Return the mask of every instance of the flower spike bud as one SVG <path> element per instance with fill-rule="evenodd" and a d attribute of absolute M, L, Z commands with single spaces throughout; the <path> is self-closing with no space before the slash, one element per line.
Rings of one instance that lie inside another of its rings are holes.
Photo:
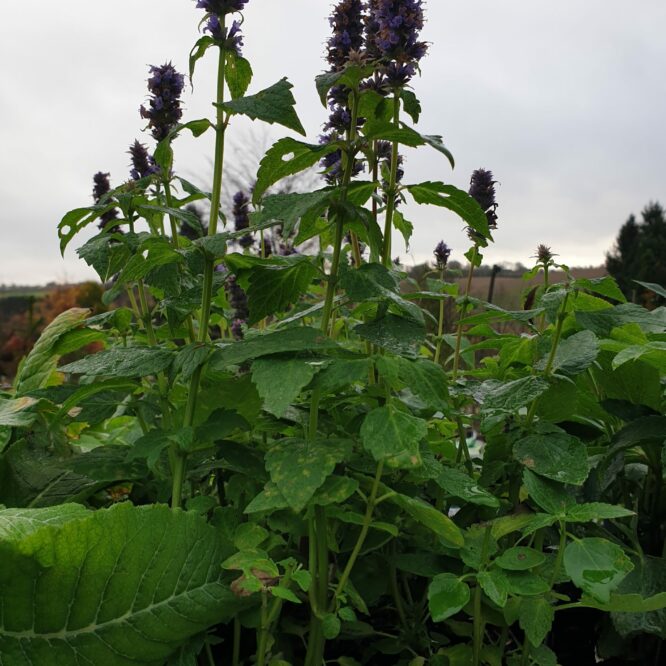
<path fill-rule="evenodd" d="M 176 126 L 182 117 L 182 113 L 180 97 L 184 87 L 184 76 L 178 72 L 170 62 L 160 66 L 150 66 L 150 72 L 151 76 L 148 80 L 148 87 L 150 96 L 147 109 L 143 104 L 140 108 L 141 117 L 148 120 L 154 138 L 159 141 L 165 138 Z"/>
<path fill-rule="evenodd" d="M 444 241 L 440 241 L 436 246 L 433 253 L 435 257 L 438 270 L 443 270 L 446 268 L 451 253 L 451 249 L 448 246 Z"/>
<path fill-rule="evenodd" d="M 111 189 L 110 180 L 110 173 L 98 172 L 93 177 L 93 198 L 95 203 L 99 203 L 105 195 L 109 193 Z M 100 221 L 98 225 L 99 229 L 104 229 L 108 223 L 118 218 L 117 210 L 115 208 L 106 212 L 100 216 Z M 108 230 L 111 233 L 121 233 L 120 228 L 116 226 Z"/>
<path fill-rule="evenodd" d="M 131 166 L 130 177 L 134 180 L 138 180 L 151 175 L 159 173 L 159 169 L 156 164 L 152 155 L 150 155 L 145 145 L 136 140 L 130 147 L 128 152 L 131 157 Z"/>

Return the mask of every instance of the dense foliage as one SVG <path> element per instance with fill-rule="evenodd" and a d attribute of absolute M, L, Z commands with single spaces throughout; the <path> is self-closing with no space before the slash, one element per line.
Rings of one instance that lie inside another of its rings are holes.
<path fill-rule="evenodd" d="M 252 192 L 234 198 L 235 230 L 220 209 L 225 139 L 237 114 L 303 133 L 287 79 L 249 95 L 253 69 L 241 54 L 240 20 L 231 21 L 247 0 L 200 0 L 206 33 L 191 51 L 191 77 L 198 59 L 215 52 L 220 65 L 214 118 L 180 122 L 183 79 L 170 63 L 151 69 L 149 102 L 141 109 L 158 144 L 153 152 L 134 142 L 131 179 L 114 190 L 103 171 L 95 176 L 96 204 L 67 213 L 58 227 L 63 251 L 84 227 L 101 222 L 101 230 L 78 251 L 107 285 L 106 304 L 125 296 L 130 305 L 93 316 L 85 308 L 71 309 L 55 319 L 20 366 L 12 390 L 0 396 L 0 659 L 4 666 L 299 664 L 515 665 L 659 663 L 666 631 L 666 532 L 665 450 L 666 311 L 629 304 L 613 279 L 576 279 L 541 245 L 533 271 L 544 278 L 528 310 L 510 311 L 469 297 L 473 268 L 463 289 L 447 280 L 449 247 L 438 242 L 426 289 L 415 290 L 392 259 L 391 233 L 396 228 L 407 240 L 416 228 L 401 212 L 405 199 L 454 211 L 469 230 L 471 267 L 480 266 L 493 229 L 502 226 L 490 171 L 477 170 L 468 193 L 441 181 L 410 183 L 399 152 L 402 145 L 438 150 L 445 170 L 454 161 L 439 137 L 416 131 L 421 106 L 408 85 L 428 47 L 418 39 L 424 11 L 419 0 L 340 1 L 334 12 L 327 71 L 316 79 L 317 90 L 332 115 L 320 143 L 282 138 L 265 154 Z M 176 174 L 173 144 L 183 132 L 216 134 L 212 192 L 201 190 Z M 268 194 L 272 185 L 321 161 L 328 185 L 314 191 Z M 264 231 L 277 229 L 291 243 L 282 253 L 265 242 Z M 60 358 L 93 342 L 105 349 L 67 364 Z M 458 308 L 456 330 L 448 334 L 441 325 L 446 302 Z M 207 225 L 190 207 L 195 202 L 210 204 Z M 307 255 L 297 250 L 314 238 L 319 251 Z M 555 267 L 568 276 L 564 283 L 550 283 Z"/>

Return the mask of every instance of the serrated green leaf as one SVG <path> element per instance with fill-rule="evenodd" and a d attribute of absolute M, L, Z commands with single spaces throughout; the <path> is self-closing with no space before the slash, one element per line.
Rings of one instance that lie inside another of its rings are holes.
<path fill-rule="evenodd" d="M 528 469 L 523 470 L 523 481 L 528 491 L 530 498 L 541 508 L 545 511 L 556 516 L 564 516 L 569 509 L 576 504 L 575 500 L 562 484 L 556 482 L 539 476 L 535 474 Z"/>
<path fill-rule="evenodd" d="M 595 361 L 600 351 L 598 339 L 592 331 L 585 330 L 577 333 L 561 341 L 557 348 L 551 368 L 553 372 L 571 376 L 579 374 L 588 369 Z M 547 364 L 548 355 L 535 364 L 535 369 L 544 370 Z"/>
<path fill-rule="evenodd" d="M 316 491 L 332 473 L 336 464 L 344 458 L 348 450 L 349 443 L 343 440 L 317 440 L 309 442 L 297 439 L 287 439 L 281 441 L 269 450 L 266 456 L 266 467 L 279 491 L 294 511 L 301 511 L 308 503 Z"/>
<path fill-rule="evenodd" d="M 296 595 L 295 593 L 287 588 L 278 586 L 270 588 L 270 592 L 274 597 L 297 604 L 301 604 L 302 602 Z"/>
<path fill-rule="evenodd" d="M 15 392 L 17 397 L 45 386 L 56 367 L 59 357 L 55 350 L 58 343 L 62 336 L 79 326 L 89 314 L 89 310 L 81 308 L 73 308 L 57 316 L 44 330 L 28 356 L 24 358 L 19 367 L 14 383 Z"/>
<path fill-rule="evenodd" d="M 355 383 L 368 380 L 369 372 L 371 367 L 369 358 L 362 359 L 334 359 L 323 369 L 316 376 L 313 383 L 313 387 L 317 388 L 322 394 L 336 393 Z"/>
<path fill-rule="evenodd" d="M 543 597 L 530 597 L 521 599 L 519 611 L 519 624 L 525 633 L 531 644 L 535 647 L 539 647 L 543 642 L 551 629 L 554 618 L 554 607 Z"/>
<path fill-rule="evenodd" d="M 259 335 L 234 343 L 224 345 L 214 352 L 209 361 L 209 367 L 216 371 L 225 371 L 229 365 L 239 365 L 249 360 L 278 353 L 323 351 L 337 348 L 337 344 L 317 329 L 306 327 L 295 327 Z"/>
<path fill-rule="evenodd" d="M 265 487 L 244 509 L 244 513 L 249 514 L 264 512 L 270 512 L 283 509 L 288 508 L 289 504 L 277 487 L 273 482 L 268 482 Z"/>
<path fill-rule="evenodd" d="M 280 124 L 303 135 L 306 133 L 294 109 L 296 103 L 291 90 L 294 86 L 285 78 L 284 78 L 272 86 L 254 95 L 238 98 L 222 104 L 222 108 L 233 114 L 243 114 L 254 120 L 261 120 L 270 124 Z"/>
<path fill-rule="evenodd" d="M 308 385 L 318 370 L 317 366 L 310 362 L 300 359 L 287 359 L 267 358 L 269 359 L 256 359 L 252 365 L 252 381 L 257 387 L 258 392 L 263 401 L 263 408 L 278 418 L 282 417 L 290 406 L 297 398 L 304 387 Z"/>
<path fill-rule="evenodd" d="M 626 298 L 614 279 L 610 275 L 598 278 L 580 278 L 573 281 L 573 288 L 583 289 L 592 293 L 601 295 L 623 303 L 626 303 Z"/>
<path fill-rule="evenodd" d="M 336 151 L 339 147 L 333 143 L 321 145 L 304 143 L 291 138 L 283 138 L 272 146 L 261 161 L 257 176 L 257 181 L 254 188 L 252 198 L 253 203 L 259 203 L 263 195 L 269 187 L 283 178 L 300 172 L 316 164 L 326 155 Z"/>
<path fill-rule="evenodd" d="M 194 513 L 172 512 L 166 506 L 134 507 L 128 504 L 120 504 L 110 509 L 93 512 L 85 516 L 70 513 L 68 521 L 39 527 L 24 535 L 15 534 L 1 543 L 3 566 L 0 572 L 0 596 L 3 607 L 3 627 L 0 631 L 0 652 L 8 663 L 25 666 L 58 662 L 64 666 L 93 663 L 103 666 L 127 666 L 138 663 L 155 665 L 163 663 L 194 635 L 219 622 L 231 617 L 239 603 L 219 581 L 220 547 L 216 531 Z"/>
<path fill-rule="evenodd" d="M 634 566 L 621 548 L 608 540 L 594 537 L 590 537 L 574 541 L 568 544 L 564 553 L 564 566 L 567 573 L 578 587 L 591 596 L 604 603 L 608 602 L 611 594 Z"/>
<path fill-rule="evenodd" d="M 363 445 L 373 456 L 378 461 L 384 460 L 391 463 L 391 459 L 406 455 L 416 464 L 420 461 L 419 444 L 427 436 L 427 423 L 423 420 L 389 406 L 384 406 L 375 409 L 365 416 L 360 432 Z"/>
<path fill-rule="evenodd" d="M 317 215 L 325 211 L 334 191 L 330 188 L 325 188 L 313 192 L 303 193 L 294 192 L 277 194 L 269 196 L 264 199 L 262 208 L 257 219 L 257 223 L 273 220 L 278 220 L 283 224 L 282 233 L 283 237 L 289 237 L 298 221 L 307 214 L 313 214 Z"/>
<path fill-rule="evenodd" d="M 322 620 L 322 633 L 327 640 L 333 640 L 339 635 L 341 628 L 341 621 L 337 616 L 331 613 L 327 613 Z"/>
<path fill-rule="evenodd" d="M 425 182 L 419 184 L 407 186 L 406 188 L 418 204 L 430 204 L 446 208 L 457 214 L 473 229 L 486 238 L 490 238 L 490 232 L 486 215 L 478 203 L 467 193 L 451 185 L 447 185 L 441 182 Z"/>
<path fill-rule="evenodd" d="M 16 399 L 8 400 L 0 399 L 0 426 L 12 427 L 30 426 L 36 417 L 36 413 L 28 411 L 37 404 L 38 400 L 29 396 L 25 396 Z"/>
<path fill-rule="evenodd" d="M 231 96 L 233 100 L 241 98 L 246 92 L 251 82 L 253 74 L 252 68 L 248 60 L 238 55 L 234 50 L 230 50 L 225 53 L 226 62 L 225 77 Z"/>
<path fill-rule="evenodd" d="M 173 352 L 156 347 L 117 347 L 92 354 L 78 361 L 59 367 L 60 372 L 90 376 L 110 376 L 131 378 L 136 377 L 143 377 L 161 372 L 167 368 L 173 360 L 174 356 Z"/>
<path fill-rule="evenodd" d="M 470 591 L 468 586 L 455 575 L 448 573 L 444 573 L 434 577 L 428 588 L 428 605 L 433 621 L 437 622 L 441 622 L 454 615 L 462 609 L 470 601 Z"/>
<path fill-rule="evenodd" d="M 369 323 L 357 325 L 353 330 L 362 338 L 381 348 L 401 356 L 416 359 L 419 347 L 425 338 L 425 328 L 423 324 L 397 315 L 389 314 Z"/>
<path fill-rule="evenodd" d="M 447 493 L 476 505 L 485 506 L 493 508 L 499 508 L 500 504 L 499 500 L 484 488 L 480 486 L 478 482 L 461 470 L 450 468 L 442 468 L 438 475 L 433 479 L 437 485 Z"/>
<path fill-rule="evenodd" d="M 652 291 L 659 296 L 666 299 L 666 288 L 660 285 L 655 283 L 645 282 L 635 280 L 633 281 L 648 289 Z"/>
<path fill-rule="evenodd" d="M 666 311 L 662 309 L 650 311 L 634 303 L 625 303 L 613 307 L 595 311 L 583 312 L 577 311 L 575 314 L 577 323 L 582 327 L 590 330 L 599 336 L 607 336 L 613 328 L 622 326 L 631 323 L 636 323 L 646 332 L 663 333 L 666 329 Z"/>
<path fill-rule="evenodd" d="M 502 608 L 506 605 L 509 591 L 509 584 L 505 574 L 500 570 L 495 569 L 488 571 L 482 571 L 477 574 L 476 578 L 485 594 L 498 606 Z"/>
<path fill-rule="evenodd" d="M 334 475 L 327 478 L 323 485 L 316 491 L 313 500 L 314 505 L 327 506 L 334 504 L 340 504 L 353 495 L 359 487 L 359 483 L 354 479 Z"/>
<path fill-rule="evenodd" d="M 565 484 L 582 485 L 588 475 L 590 470 L 586 446 L 582 441 L 558 429 L 545 426 L 536 434 L 530 435 L 515 442 L 513 449 L 514 458 L 534 473 Z"/>

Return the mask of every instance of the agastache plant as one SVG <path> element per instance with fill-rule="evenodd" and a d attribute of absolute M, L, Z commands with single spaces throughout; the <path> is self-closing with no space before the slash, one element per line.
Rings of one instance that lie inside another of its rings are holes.
<path fill-rule="evenodd" d="M 98 172 L 93 177 L 93 198 L 96 203 L 100 203 L 111 190 L 110 179 L 110 173 Z M 116 226 L 107 228 L 107 225 L 118 218 L 117 209 L 113 208 L 103 213 L 100 217 L 99 228 L 107 231 L 111 233 L 120 232 L 120 227 Z"/>
<path fill-rule="evenodd" d="M 565 282 L 539 288 L 528 313 L 471 298 L 470 280 L 497 223 L 494 176 L 486 169 L 474 173 L 469 193 L 444 181 L 440 162 L 431 161 L 427 182 L 412 182 L 398 146 L 432 149 L 454 163 L 440 137 L 417 130 L 422 105 L 409 85 L 425 51 L 421 2 L 336 2 L 331 23 L 333 33 L 316 87 L 335 137 L 324 144 L 306 141 L 288 79 L 251 93 L 252 67 L 240 52 L 234 21 L 247 2 L 199 1 L 200 35 L 190 55 L 190 78 L 200 59 L 213 53 L 218 61 L 210 118 L 184 119 L 172 93 L 182 89 L 182 77 L 169 65 L 151 74 L 151 102 L 144 110 L 157 146 L 133 145 L 134 178 L 111 190 L 106 173 L 96 177 L 95 205 L 67 212 L 59 226 L 61 247 L 114 208 L 130 232 L 118 237 L 105 229 L 85 242 L 78 253 L 101 276 L 109 311 L 93 317 L 81 307 L 58 316 L 20 366 L 13 386 L 0 392 L 0 656 L 9 666 L 35 664 L 298 666 L 346 665 L 445 666 L 449 664 L 527 666 L 595 662 L 611 651 L 627 663 L 659 664 L 665 595 L 656 585 L 666 572 L 663 463 L 664 313 L 627 305 L 612 278 L 577 279 L 564 266 Z M 450 247 L 439 241 L 429 262 L 408 272 L 390 257 L 392 231 L 421 236 L 428 226 L 396 209 L 404 200 L 456 214 L 473 236 L 467 287 L 451 280 Z M 292 134 L 276 141 L 262 159 L 250 192 L 237 194 L 228 210 L 220 204 L 226 168 L 225 137 L 237 115 L 287 128 Z M 201 187 L 178 175 L 176 136 L 214 134 L 213 180 Z M 297 178 L 325 158 L 338 165 L 329 184 L 310 191 Z M 542 247 L 530 278 L 553 264 L 552 253 Z M 444 304 L 459 315 L 454 336 L 444 330 Z M 261 239 L 261 253 L 250 251 L 249 237 Z M 565 611 L 590 608 L 589 619 Z M 95 354 L 82 351 L 92 341 L 102 348 Z"/>
<path fill-rule="evenodd" d="M 147 106 L 141 105 L 140 110 L 141 117 L 149 121 L 148 125 L 155 140 L 160 141 L 166 138 L 172 130 L 174 130 L 182 117 L 182 111 L 180 98 L 184 87 L 184 76 L 177 71 L 170 62 L 163 65 L 150 67 L 150 77 L 147 82 L 150 95 Z"/>
<path fill-rule="evenodd" d="M 136 140 L 130 147 L 128 151 L 131 157 L 131 166 L 130 177 L 134 180 L 139 180 L 159 173 L 159 170 L 152 155 L 150 155 L 145 145 Z"/>

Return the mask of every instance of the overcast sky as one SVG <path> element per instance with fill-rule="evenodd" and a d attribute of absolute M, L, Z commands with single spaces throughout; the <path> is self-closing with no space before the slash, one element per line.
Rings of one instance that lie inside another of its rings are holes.
<path fill-rule="evenodd" d="M 623 221 L 651 200 L 666 200 L 664 172 L 666 101 L 664 73 L 666 66 L 666 1 L 654 0 L 429 0 L 424 38 L 433 44 L 414 87 L 425 109 L 418 129 L 429 134 L 442 134 L 458 162 L 453 172 L 440 154 L 424 149 L 407 154 L 405 181 L 442 180 L 467 189 L 470 173 L 479 166 L 493 170 L 498 181 L 499 221 L 495 244 L 486 254 L 486 261 L 520 261 L 528 265 L 537 243 L 548 243 L 569 266 L 601 264 Z M 0 283 L 35 283 L 84 279 L 94 275 L 70 248 L 63 259 L 59 255 L 56 225 L 66 210 L 91 203 L 92 175 L 98 170 L 110 171 L 115 185 L 128 178 L 128 145 L 142 133 L 138 108 L 146 96 L 147 65 L 171 61 L 184 72 L 202 13 L 192 0 L 75 0 L 0 1 Z M 311 140 L 315 140 L 325 119 L 312 80 L 325 67 L 321 57 L 328 33 L 329 0 L 250 0 L 246 11 L 244 55 L 254 64 L 254 93 L 286 75 L 294 84 L 298 111 Z M 434 244 L 442 238 L 454 248 L 453 258 L 461 259 L 467 244 L 460 220 L 437 209 L 410 207 L 406 215 L 416 226 L 409 254 L 397 238 L 393 250 L 408 264 L 430 258 Z M 176 157 L 178 171 L 204 186 L 210 172 L 211 135 L 200 139 L 178 138 Z M 194 92 L 185 91 L 186 120 L 211 115 L 214 57 L 208 56 L 196 72 Z M 237 121 L 230 131 L 246 137 L 247 126 Z M 287 133 L 275 128 L 270 136 L 277 138 Z"/>

